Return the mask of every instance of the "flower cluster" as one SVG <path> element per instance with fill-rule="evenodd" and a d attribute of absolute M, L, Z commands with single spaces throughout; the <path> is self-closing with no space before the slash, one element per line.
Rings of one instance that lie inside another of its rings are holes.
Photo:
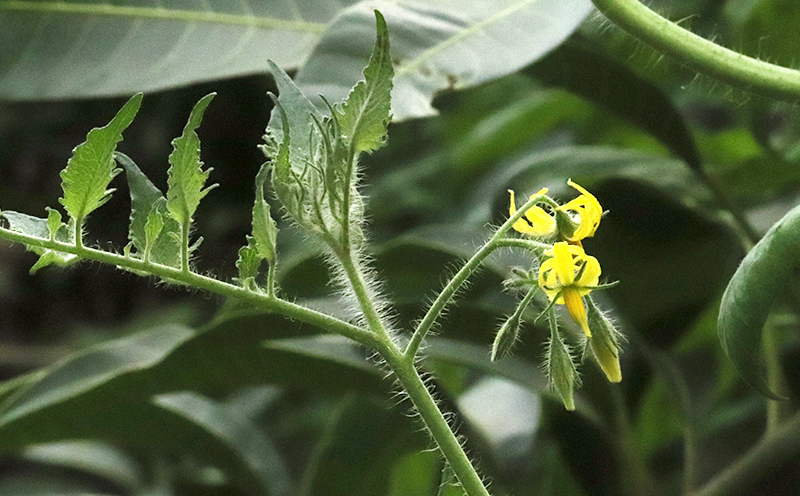
<path fill-rule="evenodd" d="M 569 180 L 568 185 L 576 189 L 581 195 L 562 206 L 546 196 L 548 189 L 543 189 L 531 196 L 531 200 L 539 198 L 512 226 L 515 231 L 541 241 L 547 241 L 551 248 L 544 250 L 538 273 L 538 287 L 544 291 L 550 303 L 543 313 L 547 315 L 551 328 L 551 336 L 548 348 L 546 365 L 551 384 L 561 397 L 568 409 L 575 409 L 572 390 L 578 376 L 570 350 L 558 328 L 553 305 L 564 305 L 572 319 L 579 325 L 584 334 L 583 347 L 586 353 L 591 354 L 610 382 L 621 382 L 621 371 L 619 363 L 619 343 L 621 336 L 606 316 L 597 308 L 590 295 L 592 291 L 601 287 L 599 283 L 601 272 L 600 264 L 596 258 L 585 253 L 581 240 L 594 236 L 604 212 L 596 197 L 579 185 Z M 513 191 L 509 189 L 510 197 L 509 215 L 514 216 L 517 210 Z"/>

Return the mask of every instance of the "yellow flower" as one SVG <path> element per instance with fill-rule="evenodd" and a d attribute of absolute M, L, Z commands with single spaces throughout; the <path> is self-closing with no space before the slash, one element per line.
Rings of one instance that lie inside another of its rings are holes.
<path fill-rule="evenodd" d="M 596 198 L 584 188 L 568 179 L 568 184 L 579 191 L 581 195 L 564 205 L 557 207 L 554 215 L 558 215 L 559 211 L 565 213 L 574 213 L 565 221 L 573 224 L 574 228 L 569 228 L 570 233 L 562 233 L 562 238 L 577 244 L 582 239 L 593 236 L 596 231 L 602 216 L 603 210 Z M 514 223 L 513 229 L 521 233 L 536 237 L 553 235 L 556 231 L 558 226 L 555 218 L 540 207 L 535 205 L 528 210 L 523 218 Z M 511 198 L 509 211 L 512 216 L 516 211 L 515 199 L 513 190 L 509 190 Z M 530 197 L 546 194 L 548 190 L 545 188 Z M 568 220 L 576 216 L 580 219 L 578 223 Z"/>
<path fill-rule="evenodd" d="M 599 263 L 596 258 L 586 255 L 582 247 L 563 242 L 556 242 L 551 250 L 545 251 L 545 255 L 551 257 L 542 263 L 539 272 L 539 285 L 545 292 L 551 301 L 555 299 L 555 303 L 566 305 L 568 311 L 575 322 L 579 324 L 587 337 L 591 337 L 586 311 L 582 297 L 592 291 L 599 281 L 601 270 Z"/>
<path fill-rule="evenodd" d="M 539 206 L 532 206 L 525 214 L 525 218 L 520 219 L 514 223 L 513 229 L 521 233 L 536 237 L 552 235 L 556 228 L 556 221 Z M 516 212 L 515 195 L 513 190 L 509 190 L 510 196 L 509 216 L 513 216 Z M 536 196 L 547 194 L 548 188 L 543 188 L 530 197 L 532 198 Z"/>
<path fill-rule="evenodd" d="M 571 211 L 576 213 L 580 218 L 580 224 L 571 237 L 566 238 L 571 241 L 577 241 L 594 235 L 599 225 L 602 216 L 603 210 L 598 201 L 594 196 L 581 186 L 575 183 L 570 179 L 567 184 L 580 191 L 581 195 L 559 208 L 561 211 Z"/>

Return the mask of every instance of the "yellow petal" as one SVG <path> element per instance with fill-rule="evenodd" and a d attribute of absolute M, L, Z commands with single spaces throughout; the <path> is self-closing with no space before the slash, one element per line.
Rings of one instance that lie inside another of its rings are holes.
<path fill-rule="evenodd" d="M 568 184 L 580 192 L 582 195 L 566 204 L 560 208 L 565 211 L 569 210 L 578 214 L 580 218 L 580 223 L 570 239 L 572 241 L 577 241 L 594 235 L 599 225 L 602 216 L 603 210 L 595 196 L 579 185 L 568 179 Z"/>
<path fill-rule="evenodd" d="M 530 223 L 531 231 L 536 233 L 537 236 L 543 236 L 552 234 L 556 228 L 556 223 L 555 219 L 541 208 L 542 207 L 534 206 L 526 212 L 526 217 Z"/>
<path fill-rule="evenodd" d="M 598 285 L 599 281 L 599 277 L 601 274 L 601 268 L 599 263 L 595 257 L 587 255 L 579 258 L 585 262 L 585 267 L 583 270 L 579 279 L 575 280 L 574 285 L 580 288 L 593 287 Z M 582 294 L 587 294 L 592 289 L 583 289 L 584 293 Z"/>
<path fill-rule="evenodd" d="M 561 287 L 570 286 L 574 283 L 575 271 L 575 266 L 573 256 L 567 243 L 562 241 L 563 242 L 556 242 L 553 246 L 554 257 L 552 259 L 554 261 L 554 270 L 558 277 Z"/>
<path fill-rule="evenodd" d="M 533 205 L 525 214 L 526 220 L 521 218 L 513 224 L 512 228 L 518 232 L 534 237 L 546 236 L 553 233 L 555 229 L 555 220 L 540 207 Z M 512 216 L 516 213 L 515 194 L 513 190 L 508 190 L 510 197 L 509 215 Z M 548 189 L 543 188 L 529 198 L 533 198 L 547 193 Z"/>
<path fill-rule="evenodd" d="M 588 324 L 588 320 L 584 304 L 580 294 L 575 288 L 564 288 L 562 292 L 567 309 L 574 321 L 580 325 L 585 335 L 590 338 L 592 335 Z"/>

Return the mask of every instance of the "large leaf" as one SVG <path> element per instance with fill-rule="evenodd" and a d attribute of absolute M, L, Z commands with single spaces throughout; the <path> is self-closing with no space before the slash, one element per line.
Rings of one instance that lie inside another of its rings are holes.
<path fill-rule="evenodd" d="M 187 420 L 204 430 L 220 444 L 229 450 L 232 456 L 239 458 L 240 464 L 251 474 L 256 478 L 254 487 L 259 487 L 272 496 L 280 496 L 289 494 L 290 479 L 286 466 L 269 438 L 256 424 L 227 406 L 190 392 L 158 395 L 153 401 L 159 407 Z M 194 449 L 204 450 L 201 446 L 195 444 Z M 213 443 L 208 448 L 214 448 Z"/>
<path fill-rule="evenodd" d="M 392 105 L 392 111 L 396 120 L 435 115 L 431 100 L 438 91 L 475 85 L 515 71 L 537 59 L 560 44 L 580 23 L 590 10 L 591 4 L 584 0 L 511 0 L 446 2 L 440 0 L 423 3 L 406 1 L 381 4 L 380 9 L 387 22 L 392 42 L 392 57 L 396 64 Z M 373 31 L 373 3 L 362 2 L 346 10 L 336 19 L 298 75 L 297 81 L 307 95 L 321 94 L 331 101 L 338 101 L 344 98 L 358 75 L 372 47 Z"/>
<path fill-rule="evenodd" d="M 34 443 L 52 442 L 83 437 L 101 438 L 118 430 L 117 419 L 111 412 L 123 405 L 145 405 L 151 396 L 173 391 L 190 390 L 217 396 L 248 386 L 272 383 L 340 391 L 385 392 L 389 385 L 382 382 L 382 372 L 367 361 L 365 355 L 347 341 L 326 335 L 313 338 L 320 330 L 290 322 L 278 316 L 254 314 L 230 318 L 198 334 L 182 327 L 167 326 L 96 346 L 55 366 L 45 376 L 36 376 L 8 396 L 0 408 L 0 451 L 8 451 Z"/>
<path fill-rule="evenodd" d="M 773 226 L 746 256 L 730 281 L 723 296 L 718 319 L 718 332 L 723 348 L 747 383 L 769 398 L 782 399 L 775 391 L 771 390 L 762 372 L 761 351 L 762 330 L 774 302 L 785 293 L 787 284 L 794 280 L 793 273 L 800 263 L 800 207 L 796 207 Z"/>
<path fill-rule="evenodd" d="M 639 126 L 650 133 L 668 147 L 675 156 L 681 158 L 693 169 L 700 169 L 702 165 L 698 150 L 684 119 L 667 95 L 655 85 L 637 74 L 633 70 L 586 46 L 586 42 L 578 41 L 563 45 L 527 69 L 525 73 L 545 82 L 568 90 Z"/>
<path fill-rule="evenodd" d="M 404 455 L 424 450 L 428 444 L 425 433 L 403 416 L 400 409 L 388 410 L 387 405 L 350 396 L 342 400 L 335 410 L 329 414 L 330 419 L 326 431 L 318 442 L 305 474 L 302 494 L 334 496 L 379 496 L 387 494 L 389 487 L 388 481 L 395 463 Z"/>
<path fill-rule="evenodd" d="M 73 0 L 55 2 L 32 0 L 0 1 L 0 41 L 4 54 L 0 61 L 0 98 L 23 99 L 45 99 L 112 95 L 161 89 L 197 82 L 267 71 L 266 58 L 271 58 L 284 67 L 296 67 L 304 61 L 328 23 L 342 6 L 352 4 L 354 0 L 238 1 L 188 3 L 178 0 L 165 0 L 155 4 L 143 4 L 134 0 L 104 4 Z"/>
<path fill-rule="evenodd" d="M 322 94 L 336 102 L 345 97 L 367 59 L 374 36 L 372 10 L 377 7 L 386 15 L 394 45 L 393 58 L 400 63 L 394 101 L 394 116 L 400 119 L 434 114 L 430 102 L 437 91 L 474 85 L 518 70 L 561 43 L 581 22 L 592 6 L 588 0 L 510 0 L 454 2 L 447 0 L 385 2 L 316 0 L 245 2 L 223 1 L 192 5 L 176 0 L 165 0 L 157 6 L 145 6 L 131 0 L 110 4 L 93 4 L 71 0 L 60 2 L 28 0 L 0 1 L 0 43 L 5 51 L 0 63 L 0 99 L 38 99 L 113 95 L 166 88 L 203 81 L 268 71 L 267 56 L 285 69 L 302 67 L 311 56 L 302 79 L 315 89 L 308 94 Z"/>

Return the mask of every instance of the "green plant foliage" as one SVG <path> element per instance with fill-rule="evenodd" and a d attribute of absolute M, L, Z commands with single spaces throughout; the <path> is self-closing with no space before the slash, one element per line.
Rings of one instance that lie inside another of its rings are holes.
<path fill-rule="evenodd" d="M 389 49 L 389 35 L 385 20 L 379 12 L 375 11 L 377 23 L 377 40 L 368 64 L 364 71 L 364 80 L 356 84 L 344 102 L 333 110 L 344 138 L 356 152 L 376 150 L 385 144 L 388 123 L 391 117 L 390 109 L 393 69 Z"/>
<path fill-rule="evenodd" d="M 180 233 L 180 227 L 176 220 L 166 214 L 166 199 L 161 191 L 144 175 L 136 164 L 128 156 L 118 152 L 115 157 L 120 166 L 124 169 L 126 176 L 131 198 L 131 210 L 129 228 L 129 239 L 140 255 L 144 256 L 150 242 L 149 252 L 151 261 L 170 266 L 179 266 L 180 248 L 175 238 Z M 163 225 L 158 235 L 153 238 L 152 234 L 148 239 L 146 228 L 149 218 L 154 209 L 160 214 L 163 220 Z"/>
<path fill-rule="evenodd" d="M 50 239 L 52 235 L 56 240 L 66 243 L 72 242 L 74 238 L 74 223 L 67 226 L 60 222 L 60 214 L 51 209 L 48 215 L 48 219 L 42 219 L 11 211 L 0 211 L 0 217 L 5 218 L 8 222 L 11 230 L 44 239 Z M 52 250 L 34 246 L 28 244 L 27 248 L 40 256 L 39 260 L 31 267 L 30 271 L 33 275 L 40 269 L 49 265 L 64 267 L 68 266 L 78 261 L 78 257 L 72 254 Z M 55 232 L 52 231 L 56 220 L 61 224 Z"/>
<path fill-rule="evenodd" d="M 800 244 L 800 208 L 795 208 L 774 225 L 747 255 L 731 279 L 725 291 L 720 308 L 718 324 L 719 337 L 724 349 L 745 381 L 767 397 L 780 400 L 782 395 L 770 388 L 764 377 L 761 348 L 762 332 L 768 316 L 777 298 L 785 292 L 788 284 L 793 280 L 792 273 L 798 262 L 797 248 Z"/>
<path fill-rule="evenodd" d="M 0 2 L 0 30 L 8 34 L 4 49 L 8 55 L 0 63 L 0 94 L 3 98 L 32 99 L 118 95 L 157 90 L 209 80 L 264 72 L 264 53 L 286 70 L 308 66 L 302 77 L 307 94 L 338 101 L 347 95 L 371 47 L 373 5 L 352 0 L 295 0 L 288 5 L 254 2 L 222 2 L 211 5 L 188 5 L 176 0 L 167 0 L 156 8 L 137 4 L 99 5 L 76 1 L 56 2 L 17 0 Z M 574 31 L 591 9 L 587 0 L 509 0 L 452 2 L 448 0 L 433 0 L 424 5 L 406 0 L 380 6 L 392 26 L 398 49 L 395 55 L 404 67 L 394 113 L 400 119 L 433 114 L 431 101 L 436 91 L 478 84 L 515 71 L 542 56 Z M 99 35 L 92 38 L 92 49 L 83 50 L 81 34 L 90 31 Z M 330 73 L 328 63 L 341 69 Z M 175 39 L 184 40 L 176 49 Z M 45 23 L 49 29 L 35 29 Z M 130 37 L 121 35 L 135 29 Z"/>
<path fill-rule="evenodd" d="M 85 217 L 108 200 L 113 190 L 108 190 L 109 183 L 121 170 L 114 167 L 115 162 L 113 156 L 118 142 L 122 140 L 122 132 L 130 125 L 139 109 L 142 99 L 142 93 L 133 96 L 106 127 L 91 129 L 85 142 L 75 148 L 66 168 L 61 172 L 63 196 L 59 201 L 76 224 L 76 230 L 79 234 Z"/>
<path fill-rule="evenodd" d="M 259 171 L 256 177 L 256 190 L 255 201 L 253 209 L 253 236 L 255 249 L 259 257 L 267 261 L 271 264 L 274 264 L 276 257 L 276 248 L 278 229 L 275 221 L 272 217 L 270 211 L 270 205 L 265 201 L 264 190 L 267 183 L 269 173 L 269 169 L 265 163 Z"/>
<path fill-rule="evenodd" d="M 153 398 L 153 403 L 167 411 L 185 419 L 203 429 L 216 438 L 236 456 L 240 458 L 239 464 L 247 468 L 255 479 L 253 486 L 268 495 L 280 496 L 290 494 L 290 481 L 285 464 L 271 441 L 256 424 L 226 405 L 220 404 L 202 396 L 188 392 L 160 395 Z M 204 449 L 201 445 L 195 449 Z"/>
<path fill-rule="evenodd" d="M 200 126 L 205 110 L 216 94 L 212 93 L 202 98 L 194 107 L 181 136 L 172 141 L 173 151 L 169 157 L 170 166 L 168 173 L 167 209 L 173 219 L 177 221 L 179 225 L 186 226 L 191 223 L 194 214 L 202 198 L 217 185 L 205 187 L 206 182 L 212 169 L 202 170 L 203 164 L 200 160 L 200 141 L 195 130 Z"/>
<path fill-rule="evenodd" d="M 482 83 L 517 70 L 538 59 L 560 43 L 575 30 L 589 12 L 591 5 L 583 0 L 522 0 L 499 0 L 491 2 L 469 0 L 456 4 L 436 1 L 423 5 L 413 2 L 397 2 L 379 6 L 390 28 L 394 48 L 395 71 L 392 112 L 396 120 L 430 116 L 436 113 L 431 101 L 438 91 L 464 88 Z M 371 24 L 374 5 L 359 3 L 342 12 L 324 33 L 314 51 L 300 70 L 297 79 L 298 84 L 308 96 L 321 94 L 330 101 L 338 101 L 346 96 L 369 51 L 371 31 L 365 28 Z M 337 67 L 336 75 L 330 74 L 329 67 Z"/>

